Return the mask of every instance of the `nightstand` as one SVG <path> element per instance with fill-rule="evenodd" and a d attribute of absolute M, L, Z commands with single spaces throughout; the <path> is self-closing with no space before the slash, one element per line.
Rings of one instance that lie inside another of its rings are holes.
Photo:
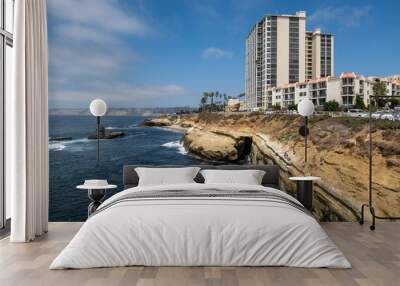
<path fill-rule="evenodd" d="M 79 185 L 75 188 L 80 189 L 87 190 L 89 199 L 91 200 L 91 202 L 88 207 L 88 217 L 94 212 L 95 212 L 102 202 L 102 200 L 105 196 L 106 190 L 115 188 L 118 186 L 114 185 L 108 184 L 107 180 L 85 180 L 84 184 L 83 185 Z"/>
<path fill-rule="evenodd" d="M 314 181 L 319 180 L 320 180 L 320 177 L 308 176 L 300 176 L 298 177 L 290 177 L 289 179 L 293 181 L 296 181 L 297 187 L 297 200 L 301 202 L 304 206 L 306 208 L 311 211 L 313 204 L 313 185 Z"/>

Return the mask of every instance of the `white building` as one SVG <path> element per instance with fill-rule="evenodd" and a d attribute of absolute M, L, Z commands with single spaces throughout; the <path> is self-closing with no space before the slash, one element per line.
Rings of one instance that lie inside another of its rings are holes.
<path fill-rule="evenodd" d="M 305 12 L 301 11 L 293 15 L 266 15 L 252 28 L 247 38 L 246 43 L 245 84 L 247 108 L 253 110 L 262 107 L 262 100 L 265 95 L 268 88 L 292 83 L 301 82 L 311 79 L 322 77 L 330 76 L 334 74 L 333 66 L 334 54 L 333 43 L 334 39 L 332 35 L 324 34 L 318 29 L 313 32 L 306 32 L 306 16 Z"/>
<path fill-rule="evenodd" d="M 301 99 L 306 98 L 312 100 L 316 107 L 323 108 L 325 101 L 336 101 L 342 106 L 350 107 L 355 105 L 357 95 L 362 99 L 365 105 L 368 105 L 369 98 L 373 93 L 373 86 L 377 79 L 386 83 L 387 91 L 387 95 L 400 95 L 400 83 L 395 80 L 386 78 L 366 77 L 358 75 L 353 72 L 344 72 L 339 77 L 331 76 L 310 80 L 306 82 L 293 83 L 275 87 L 268 87 L 262 101 L 262 108 L 266 110 L 278 105 L 283 108 L 286 108 L 292 104 L 298 104 Z"/>
<path fill-rule="evenodd" d="M 378 81 L 383 82 L 386 84 L 387 94 L 390 95 L 400 95 L 400 75 L 391 75 L 393 76 L 377 77 L 369 77 L 369 79 L 374 80 L 380 80 Z"/>
<path fill-rule="evenodd" d="M 225 110 L 227 112 L 236 112 L 240 110 L 240 103 L 241 103 L 239 99 L 237 98 L 229 98 L 226 105 Z"/>

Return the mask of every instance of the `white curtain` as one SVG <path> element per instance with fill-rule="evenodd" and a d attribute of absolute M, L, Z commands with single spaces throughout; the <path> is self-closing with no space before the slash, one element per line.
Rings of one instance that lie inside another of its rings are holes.
<path fill-rule="evenodd" d="M 10 242 L 27 242 L 32 240 L 46 232 L 48 228 L 48 57 L 46 7 L 46 0 L 15 0 L 14 51 L 13 92 L 11 98 L 6 98 L 9 102 L 10 109 L 6 112 L 6 136 L 10 136 L 9 140 L 10 144 L 6 145 L 6 165 L 9 169 L 6 179 L 11 189 L 11 231 Z"/>

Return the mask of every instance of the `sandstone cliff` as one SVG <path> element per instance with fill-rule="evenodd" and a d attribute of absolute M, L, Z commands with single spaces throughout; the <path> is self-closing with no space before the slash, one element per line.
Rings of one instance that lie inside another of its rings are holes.
<path fill-rule="evenodd" d="M 281 114 L 267 115 L 242 113 L 226 114 L 209 114 L 187 115 L 179 117 L 165 117 L 160 121 L 153 121 L 156 126 L 168 126 L 191 127 L 183 138 L 184 144 L 188 151 L 207 160 L 227 162 L 243 161 L 247 156 L 252 164 L 263 164 L 270 163 L 277 164 L 281 169 L 281 188 L 290 193 L 294 192 L 295 186 L 288 178 L 295 175 L 301 175 L 304 170 L 303 160 L 304 152 L 303 138 L 298 135 L 298 129 L 303 122 L 301 117 Z M 316 116 L 310 119 L 309 168 L 313 175 L 319 176 L 323 179 L 315 185 L 315 215 L 322 220 L 342 220 L 353 221 L 358 218 L 360 205 L 368 200 L 368 150 L 367 121 L 362 118 L 333 118 L 321 116 Z M 378 215 L 400 215 L 400 123 L 379 120 L 376 124 L 373 134 L 374 145 L 373 178 L 374 200 Z"/>
<path fill-rule="evenodd" d="M 194 128 L 184 135 L 183 140 L 185 148 L 190 152 L 211 161 L 234 162 L 246 159 L 244 158 L 249 152 L 251 144 L 251 137 L 247 135 L 234 132 L 230 132 L 228 133 L 216 130 L 206 130 L 198 128 Z"/>

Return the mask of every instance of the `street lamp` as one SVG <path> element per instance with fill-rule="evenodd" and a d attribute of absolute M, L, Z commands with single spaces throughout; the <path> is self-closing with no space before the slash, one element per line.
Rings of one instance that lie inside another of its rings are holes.
<path fill-rule="evenodd" d="M 299 130 L 300 135 L 304 136 L 305 140 L 305 166 L 307 163 L 307 137 L 309 133 L 308 124 L 308 116 L 312 115 L 314 111 L 314 105 L 312 101 L 308 99 L 304 99 L 299 102 L 297 110 L 298 110 L 298 113 L 304 117 L 304 126 L 301 126 Z"/>
<path fill-rule="evenodd" d="M 107 106 L 104 100 L 100 99 L 94 99 L 90 104 L 90 111 L 92 115 L 96 117 L 97 129 L 96 127 L 97 135 L 97 162 L 99 162 L 99 156 L 100 130 L 100 117 L 105 115 L 107 111 Z"/>

